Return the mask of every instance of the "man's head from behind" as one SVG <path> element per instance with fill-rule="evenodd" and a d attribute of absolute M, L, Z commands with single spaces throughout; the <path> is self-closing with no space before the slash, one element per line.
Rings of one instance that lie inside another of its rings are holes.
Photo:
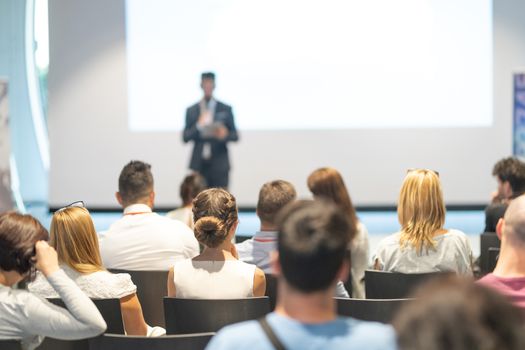
<path fill-rule="evenodd" d="M 268 228 L 275 228 L 275 222 L 278 212 L 289 203 L 296 199 L 296 190 L 292 184 L 283 180 L 275 180 L 266 183 L 261 187 L 257 204 L 256 212 L 261 222 L 261 226 Z"/>
<path fill-rule="evenodd" d="M 496 228 L 497 233 L 501 240 L 503 245 L 522 246 L 525 250 L 525 195 L 522 195 L 511 201 L 505 213 L 504 218 L 499 221 Z"/>
<path fill-rule="evenodd" d="M 348 275 L 349 264 L 348 266 L 349 243 L 356 233 L 345 214 L 332 203 L 319 200 L 314 201 L 298 201 L 289 204 L 280 212 L 277 219 L 278 231 L 278 268 L 287 285 L 304 294 L 325 291 L 335 285 L 337 280 Z"/>
<path fill-rule="evenodd" d="M 494 165 L 492 174 L 497 178 L 498 184 L 497 197 L 500 199 L 511 199 L 525 193 L 525 163 L 514 157 L 509 157 L 500 160 Z"/>
<path fill-rule="evenodd" d="M 145 204 L 153 208 L 154 197 L 153 176 L 151 172 L 151 165 L 141 161 L 130 161 L 122 170 L 119 177 L 118 191 L 116 195 L 118 202 L 124 207 L 134 204 Z"/>

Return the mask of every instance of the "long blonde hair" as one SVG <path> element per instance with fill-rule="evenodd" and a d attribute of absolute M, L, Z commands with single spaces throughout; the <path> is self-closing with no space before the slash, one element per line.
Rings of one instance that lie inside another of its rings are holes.
<path fill-rule="evenodd" d="M 53 216 L 50 228 L 50 243 L 57 251 L 59 261 L 67 265 L 80 273 L 87 274 L 102 270 L 104 270 L 100 253 L 98 239 L 94 225 L 90 215 L 87 209 L 79 207 L 69 207 L 57 211 Z"/>
<path fill-rule="evenodd" d="M 403 247 L 409 245 L 415 248 L 418 253 L 422 253 L 423 248 L 427 249 L 435 249 L 436 243 L 433 237 L 435 232 L 443 228 L 445 220 L 445 215 L 446 211 L 440 182 L 438 174 L 432 170 L 422 169 L 416 169 L 408 172 L 403 183 L 399 197 L 398 208 L 398 219 L 401 225 L 401 230 L 400 245 Z"/>

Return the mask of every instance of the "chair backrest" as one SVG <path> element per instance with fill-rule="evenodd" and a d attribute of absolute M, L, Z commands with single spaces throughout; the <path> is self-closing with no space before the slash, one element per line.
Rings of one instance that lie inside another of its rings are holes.
<path fill-rule="evenodd" d="M 106 333 L 121 334 L 125 334 L 124 330 L 122 317 L 121 312 L 120 300 L 115 298 L 109 299 L 92 299 L 95 305 L 103 317 L 107 325 Z M 66 307 L 62 299 L 56 298 L 51 298 L 47 300 L 56 305 L 66 308 Z"/>
<path fill-rule="evenodd" d="M 337 303 L 337 311 L 338 315 L 356 318 L 357 319 L 367 321 L 373 321 L 385 323 L 390 323 L 395 315 L 395 314 L 402 304 L 413 301 L 415 299 L 359 299 L 339 298 L 335 298 Z"/>
<path fill-rule="evenodd" d="M 490 232 L 485 232 L 480 235 L 480 255 L 479 262 L 481 274 L 484 275 L 493 271 L 495 265 L 492 265 L 489 256 L 489 248 L 500 248 L 501 242 L 496 233 Z"/>
<path fill-rule="evenodd" d="M 147 323 L 152 326 L 158 326 L 165 327 L 163 303 L 163 297 L 167 296 L 167 283 L 168 271 L 138 271 L 114 269 L 109 269 L 110 272 L 117 273 L 126 273 L 130 274 L 132 281 L 137 287 L 137 295 L 142 307 L 144 318 Z"/>
<path fill-rule="evenodd" d="M 266 287 L 265 296 L 269 297 L 270 309 L 272 312 L 275 308 L 277 299 L 277 277 L 271 274 L 265 274 L 266 282 Z"/>
<path fill-rule="evenodd" d="M 107 332 L 122 334 L 124 334 L 124 330 L 119 299 L 92 299 L 106 322 L 107 326 Z M 89 350 L 89 339 L 75 340 L 64 340 L 46 337 L 42 343 L 38 348 L 40 350 Z M 66 307 L 63 301 L 57 298 L 50 298 L 49 301 L 54 304 L 65 308 Z"/>
<path fill-rule="evenodd" d="M 181 334 L 211 332 L 215 332 L 224 326 L 235 323 L 247 320 L 257 319 L 270 312 L 270 306 L 268 297 L 260 297 L 237 299 L 219 299 L 215 300 L 205 299 L 186 299 L 165 297 L 164 300 L 164 306 L 166 322 L 166 328 L 167 334 Z"/>
<path fill-rule="evenodd" d="M 496 266 L 497 262 L 499 258 L 500 250 L 500 248 L 494 247 L 490 247 L 488 250 L 488 264 L 489 272 L 492 272 Z"/>
<path fill-rule="evenodd" d="M 365 270 L 365 291 L 367 299 L 400 299 L 407 298 L 415 287 L 432 278 L 451 274 L 454 272 L 437 272 L 425 273 L 409 274 L 371 270 Z"/>
<path fill-rule="evenodd" d="M 144 349 L 151 350 L 175 350 L 180 349 L 199 350 L 203 350 L 215 333 L 197 333 L 199 334 L 170 335 L 159 337 L 123 336 L 125 335 L 105 334 L 100 337 L 89 339 L 89 350 L 140 350 Z"/>
<path fill-rule="evenodd" d="M 1 340 L 0 341 L 0 349 L 5 350 L 22 350 L 21 343 L 19 340 L 3 339 Z"/>

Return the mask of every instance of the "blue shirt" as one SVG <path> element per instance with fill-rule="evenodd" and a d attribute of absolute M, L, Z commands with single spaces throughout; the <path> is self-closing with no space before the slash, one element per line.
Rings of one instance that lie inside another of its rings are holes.
<path fill-rule="evenodd" d="M 278 339 L 282 342 L 286 349 L 370 349 L 393 350 L 397 349 L 395 332 L 391 326 L 373 322 L 367 322 L 345 317 L 340 317 L 331 322 L 318 324 L 304 324 L 292 319 L 274 313 L 267 314 L 267 320 Z M 206 349 L 211 350 L 236 349 L 265 350 L 275 349 L 257 321 L 249 321 L 225 327 L 214 336 Z"/>

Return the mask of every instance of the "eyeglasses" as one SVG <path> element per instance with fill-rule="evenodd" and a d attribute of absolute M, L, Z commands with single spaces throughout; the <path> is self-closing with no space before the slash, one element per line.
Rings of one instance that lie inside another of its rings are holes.
<path fill-rule="evenodd" d="M 57 213 L 64 210 L 68 208 L 77 207 L 81 208 L 85 208 L 85 203 L 82 201 L 76 201 L 69 204 L 68 205 L 57 210 L 55 213 Z"/>
<path fill-rule="evenodd" d="M 435 175 L 439 177 L 440 175 L 438 171 L 430 169 L 422 168 L 410 168 L 408 169 L 407 170 L 407 174 L 414 171 L 422 171 L 431 172 L 435 174 Z"/>

